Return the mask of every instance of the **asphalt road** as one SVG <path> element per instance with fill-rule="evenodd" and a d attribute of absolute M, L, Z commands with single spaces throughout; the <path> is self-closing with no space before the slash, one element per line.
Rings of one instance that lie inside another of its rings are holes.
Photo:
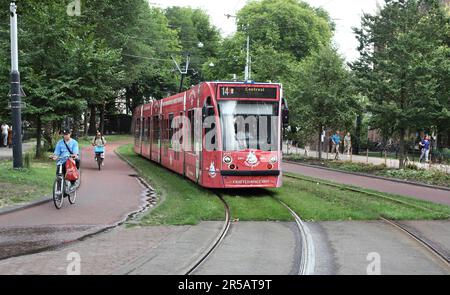
<path fill-rule="evenodd" d="M 144 189 L 139 183 L 135 177 L 130 177 L 136 172 L 124 162 L 119 159 L 113 151 L 120 143 L 107 145 L 105 165 L 99 172 L 93 157 L 93 147 L 82 149 L 82 181 L 75 205 L 70 205 L 67 199 L 61 209 L 57 210 L 51 202 L 27 209 L 14 212 L 0 216 L 0 259 L 13 255 L 18 255 L 32 251 L 55 246 L 66 242 L 75 240 L 81 237 L 115 225 L 120 222 L 125 220 L 130 213 L 137 211 L 145 205 L 145 201 L 142 195 Z"/>
<path fill-rule="evenodd" d="M 339 183 L 361 187 L 387 193 L 406 196 L 429 201 L 441 204 L 450 205 L 450 191 L 430 188 L 423 186 L 423 187 L 415 185 L 380 179 L 327 170 L 318 168 L 300 165 L 288 163 L 283 163 L 283 171 L 331 181 Z"/>

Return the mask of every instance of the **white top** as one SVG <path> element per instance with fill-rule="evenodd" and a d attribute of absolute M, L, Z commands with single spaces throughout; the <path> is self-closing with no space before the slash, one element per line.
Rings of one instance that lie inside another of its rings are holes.
<path fill-rule="evenodd" d="M 1 127 L 2 134 L 8 134 L 8 132 L 9 126 L 7 124 L 3 124 Z"/>

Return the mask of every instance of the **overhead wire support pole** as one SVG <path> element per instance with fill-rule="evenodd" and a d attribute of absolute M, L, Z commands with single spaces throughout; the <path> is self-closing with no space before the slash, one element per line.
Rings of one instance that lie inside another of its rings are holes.
<path fill-rule="evenodd" d="M 171 57 L 181 75 L 181 77 L 179 91 L 181 94 L 183 85 L 185 75 L 187 75 L 189 67 L 190 61 L 190 55 L 188 52 L 186 59 L 186 66 L 184 71 L 182 71 L 180 67 L 176 61 L 173 57 L 172 55 Z"/>
<path fill-rule="evenodd" d="M 247 27 L 247 51 L 246 58 L 245 75 L 245 79 L 246 81 L 250 79 L 251 75 L 250 70 L 250 40 L 248 30 L 248 25 Z"/>
<path fill-rule="evenodd" d="M 247 81 L 251 79 L 251 66 L 250 47 L 250 42 L 249 29 L 249 25 L 247 22 L 246 31 L 247 35 L 246 42 L 246 64 L 244 72 L 245 76 L 244 80 Z M 237 16 L 229 14 L 225 14 L 225 16 L 229 19 L 230 17 L 237 18 Z"/>
<path fill-rule="evenodd" d="M 23 167 L 22 154 L 22 129 L 21 108 L 22 106 L 21 97 L 20 76 L 18 64 L 18 49 L 17 26 L 17 12 L 16 14 L 17 7 L 15 1 L 10 2 L 10 19 L 11 41 L 11 107 L 11 111 L 13 134 L 12 138 L 13 148 L 13 168 L 17 169 Z"/>

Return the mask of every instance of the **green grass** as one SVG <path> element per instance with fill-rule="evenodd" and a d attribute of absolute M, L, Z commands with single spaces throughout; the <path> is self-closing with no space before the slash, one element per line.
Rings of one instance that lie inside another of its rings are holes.
<path fill-rule="evenodd" d="M 288 177 L 284 177 L 282 187 L 277 189 L 227 190 L 218 190 L 212 191 L 204 189 L 192 182 L 162 167 L 136 155 L 132 149 L 132 145 L 120 147 L 119 152 L 139 168 L 141 173 L 166 200 L 158 207 L 140 220 L 140 225 L 179 224 L 195 224 L 202 220 L 223 220 L 223 206 L 213 192 L 220 194 L 230 207 L 232 219 L 237 221 L 291 221 L 292 218 L 287 210 L 277 200 L 281 200 L 287 204 L 305 220 L 314 221 L 337 220 L 376 220 L 381 215 L 388 218 L 400 220 L 437 219 L 445 219 L 450 217 L 450 207 L 429 202 L 406 197 L 393 195 L 357 188 L 359 190 L 377 194 L 378 196 L 368 195 L 362 192 L 350 191 L 346 189 L 352 187 L 301 176 L 304 180 L 295 179 Z M 338 185 L 333 187 L 326 184 Z"/>
<path fill-rule="evenodd" d="M 401 220 L 438 219 L 446 219 L 450 217 L 450 207 L 429 202 L 406 197 L 393 195 L 357 188 L 358 190 L 365 191 L 377 194 L 379 196 L 370 196 L 366 194 L 345 189 L 354 187 L 337 184 L 302 176 L 300 177 L 308 180 L 302 180 L 284 177 L 282 188 L 272 190 L 275 196 L 286 203 L 304 219 L 313 221 L 326 220 L 372 220 L 376 219 L 381 215 L 388 218 Z M 338 187 L 330 187 L 327 183 L 340 186 Z M 295 176 L 295 174 L 288 174 L 285 174 Z"/>
<path fill-rule="evenodd" d="M 107 142 L 107 144 L 109 143 L 113 143 L 121 141 L 129 141 L 133 140 L 133 137 L 130 135 L 127 134 L 123 135 L 106 135 L 104 136 Z M 94 136 L 90 136 L 86 137 L 82 137 L 78 139 L 79 147 L 81 148 L 89 146 L 92 144 L 92 139 L 93 141 Z"/>
<path fill-rule="evenodd" d="M 141 225 L 158 225 L 162 224 L 173 225 L 197 224 L 203 220 L 224 220 L 224 211 L 222 202 L 211 192 L 200 187 L 194 183 L 158 165 L 135 154 L 132 145 L 126 145 L 119 148 L 118 152 L 129 161 L 136 166 L 140 173 L 152 186 L 156 190 L 157 194 L 165 199 L 159 206 L 146 215 L 141 218 L 138 223 Z"/>
<path fill-rule="evenodd" d="M 29 169 L 12 169 L 12 161 L 0 161 L 0 207 L 17 204 L 27 203 L 38 198 L 51 194 L 56 169 L 53 161 L 45 160 L 32 160 L 31 165 Z"/>
<path fill-rule="evenodd" d="M 231 214 L 233 219 L 241 221 L 291 221 L 293 219 L 288 210 L 275 199 L 272 197 L 272 193 L 268 190 L 262 189 L 253 189 L 251 190 L 222 190 L 222 195 L 230 208 Z"/>

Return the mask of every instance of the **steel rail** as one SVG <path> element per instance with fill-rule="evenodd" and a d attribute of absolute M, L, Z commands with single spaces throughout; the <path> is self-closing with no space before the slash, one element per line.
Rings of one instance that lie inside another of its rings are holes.
<path fill-rule="evenodd" d="M 231 218 L 230 209 L 228 205 L 221 195 L 216 193 L 216 196 L 220 199 L 223 204 L 225 211 L 225 219 L 224 224 L 221 231 L 215 240 L 205 254 L 204 254 L 194 263 L 189 268 L 185 275 L 190 275 L 194 273 L 208 258 L 213 252 L 220 244 L 223 240 L 228 232 L 229 229 L 231 224 Z"/>

